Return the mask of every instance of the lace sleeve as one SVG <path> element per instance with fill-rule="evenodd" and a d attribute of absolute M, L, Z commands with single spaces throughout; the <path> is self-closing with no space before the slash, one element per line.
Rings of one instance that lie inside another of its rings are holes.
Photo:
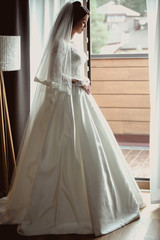
<path fill-rule="evenodd" d="M 56 44 L 52 52 L 51 59 L 50 64 L 51 62 L 50 69 L 50 77 L 51 81 L 55 81 L 56 78 L 59 81 L 70 81 L 72 80 L 71 76 L 68 76 L 68 75 L 64 73 L 64 64 L 66 52 L 66 48 L 65 44 L 61 41 Z"/>
<path fill-rule="evenodd" d="M 67 66 L 67 61 L 70 61 L 71 63 L 71 59 L 68 59 L 70 58 L 66 56 L 67 54 L 67 49 L 71 47 L 68 44 L 68 46 L 62 41 L 61 41 L 57 43 L 54 48 L 51 55 L 50 68 L 50 78 L 52 82 L 55 82 L 55 78 L 57 82 L 63 82 L 63 85 L 70 83 L 72 83 L 73 86 L 82 86 L 86 85 L 87 87 L 90 83 L 90 81 L 85 75 L 83 79 L 76 79 L 72 77 L 71 69 L 69 69 L 70 65 L 68 65 L 68 69 L 64 69 L 64 66 Z"/>
<path fill-rule="evenodd" d="M 85 77 L 84 76 L 84 80 L 80 80 L 76 79 L 72 80 L 73 87 L 74 86 L 79 86 L 77 87 L 86 86 L 90 85 L 90 81 L 89 78 Z"/>
<path fill-rule="evenodd" d="M 71 74 L 71 65 L 70 50 L 67 44 L 68 43 L 63 40 L 54 43 L 53 48 L 49 56 L 44 56 L 44 59 L 42 59 L 43 63 L 43 68 L 40 69 L 40 70 L 33 81 L 39 82 L 49 87 L 58 89 L 58 90 L 66 92 L 69 94 L 71 93 L 72 80 L 70 76 Z"/>

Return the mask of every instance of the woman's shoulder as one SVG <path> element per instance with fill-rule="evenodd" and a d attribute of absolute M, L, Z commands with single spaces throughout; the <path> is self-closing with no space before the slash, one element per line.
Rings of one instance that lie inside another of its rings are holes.
<path fill-rule="evenodd" d="M 64 40 L 56 40 L 54 43 L 54 47 L 57 48 L 64 47 L 65 45 L 65 44 Z"/>
<path fill-rule="evenodd" d="M 85 52 L 84 51 L 81 46 L 80 46 L 76 43 L 71 41 L 71 53 L 76 56 L 78 55 L 80 57 L 85 61 L 86 61 L 87 56 Z"/>
<path fill-rule="evenodd" d="M 54 42 L 53 51 L 52 50 L 53 53 L 64 52 L 66 50 L 67 46 L 67 42 L 65 40 L 61 39 L 62 40 L 58 40 Z"/>

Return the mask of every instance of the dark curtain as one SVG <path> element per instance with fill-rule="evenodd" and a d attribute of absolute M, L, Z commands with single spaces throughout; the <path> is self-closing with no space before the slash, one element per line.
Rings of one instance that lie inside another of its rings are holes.
<path fill-rule="evenodd" d="M 1 11 L 0 18 L 0 35 L 10 35 L 17 36 L 17 35 L 21 36 L 21 70 L 17 71 L 8 72 L 4 72 L 4 78 L 7 97 L 10 118 L 13 140 L 15 151 L 15 155 L 17 156 L 23 133 L 30 108 L 30 71 L 29 48 L 29 0 L 2 0 L 0 6 Z M 0 156 L 0 192 L 3 193 L 4 191 L 4 183 L 3 170 L 2 159 Z M 12 169 L 10 167 L 9 177 L 11 178 L 12 173 Z"/>

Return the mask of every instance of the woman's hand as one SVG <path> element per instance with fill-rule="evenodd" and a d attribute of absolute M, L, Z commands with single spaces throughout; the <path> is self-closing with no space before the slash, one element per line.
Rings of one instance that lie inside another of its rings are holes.
<path fill-rule="evenodd" d="M 72 84 L 74 84 L 78 81 L 76 79 L 72 79 Z"/>
<path fill-rule="evenodd" d="M 86 85 L 80 87 L 89 95 L 90 93 L 91 95 L 91 86 L 89 85 L 86 86 Z"/>
<path fill-rule="evenodd" d="M 82 87 L 80 84 L 82 84 L 81 81 L 74 79 L 72 79 L 72 84 L 74 85 L 75 84 L 76 85 L 77 83 L 77 87 L 78 86 L 84 90 L 88 95 L 91 94 L 91 89 L 90 82 L 88 78 L 87 77 L 85 83 Z"/>

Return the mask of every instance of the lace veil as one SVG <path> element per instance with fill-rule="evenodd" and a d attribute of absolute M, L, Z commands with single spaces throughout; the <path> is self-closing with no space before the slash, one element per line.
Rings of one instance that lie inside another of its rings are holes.
<path fill-rule="evenodd" d="M 38 70 L 34 80 L 41 83 L 46 85 L 52 88 L 56 88 L 61 91 L 67 92 L 69 95 L 71 92 L 72 85 L 71 76 L 71 49 L 69 45 L 71 38 L 72 29 L 73 21 L 73 16 L 72 12 L 73 6 L 70 1 L 63 6 L 58 15 L 51 29 L 46 47 Z"/>

